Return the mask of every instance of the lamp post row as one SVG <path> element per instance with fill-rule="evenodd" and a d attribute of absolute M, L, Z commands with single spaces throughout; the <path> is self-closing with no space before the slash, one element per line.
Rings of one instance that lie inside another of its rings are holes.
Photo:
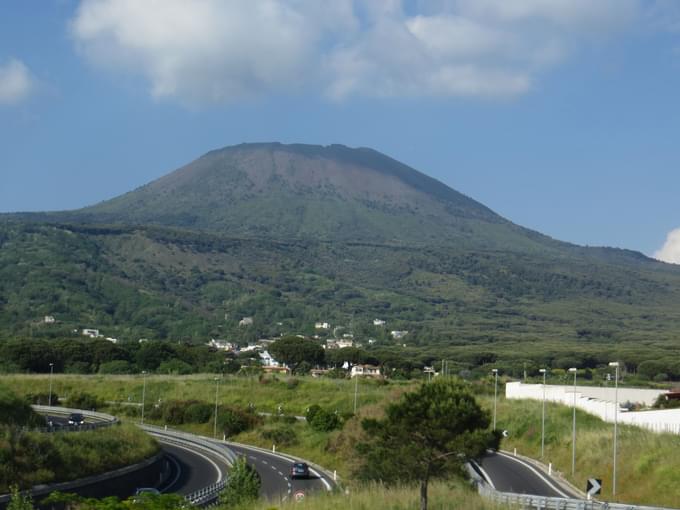
<path fill-rule="evenodd" d="M 619 362 L 610 362 L 609 366 L 615 368 L 615 394 L 614 427 L 613 450 L 612 489 L 612 495 L 616 496 L 617 474 L 617 452 L 618 430 L 618 394 Z M 572 456 L 571 475 L 575 476 L 576 454 L 576 388 L 577 368 L 573 367 L 567 370 L 574 375 L 573 382 L 572 426 Z M 544 458 L 545 448 L 545 414 L 546 392 L 546 381 L 547 369 L 542 368 L 538 370 L 543 376 L 543 381 L 542 388 L 543 392 L 541 422 L 541 458 Z M 493 419 L 493 429 L 496 430 L 497 418 L 497 399 L 498 369 L 494 368 L 492 372 L 494 376 L 494 396 Z"/>

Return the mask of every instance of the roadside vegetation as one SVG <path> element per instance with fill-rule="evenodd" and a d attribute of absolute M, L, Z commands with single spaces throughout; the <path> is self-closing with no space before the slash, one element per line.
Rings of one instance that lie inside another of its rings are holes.
<path fill-rule="evenodd" d="M 0 386 L 0 493 L 8 493 L 13 484 L 22 489 L 38 484 L 67 481 L 108 471 L 140 461 L 153 455 L 159 450 L 153 439 L 133 426 L 125 425 L 80 432 L 62 432 L 46 433 L 38 432 L 34 428 L 46 425 L 44 418 L 36 414 L 25 400 L 4 387 Z"/>
<path fill-rule="evenodd" d="M 675 507 L 680 498 L 680 437 L 672 434 L 659 434 L 639 428 L 619 424 L 617 463 L 617 488 L 616 501 L 642 504 Z M 575 476 L 571 477 L 572 441 L 572 407 L 546 403 L 545 448 L 543 463 L 552 463 L 553 467 L 583 492 L 588 478 L 603 479 L 602 500 L 611 500 L 613 455 L 613 424 L 604 422 L 598 418 L 577 409 L 576 468 Z M 518 454 L 540 460 L 541 446 L 541 401 L 527 400 L 506 400 L 502 397 L 498 402 L 498 429 L 508 431 L 508 436 L 503 442 L 503 449 L 511 452 L 516 448 Z M 492 409 L 493 397 L 484 400 L 485 407 Z"/>

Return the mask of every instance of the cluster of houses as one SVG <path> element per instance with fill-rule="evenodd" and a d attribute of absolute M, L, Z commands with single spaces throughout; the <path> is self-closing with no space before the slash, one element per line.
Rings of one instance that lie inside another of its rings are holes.
<path fill-rule="evenodd" d="M 251 352 L 256 353 L 264 371 L 272 373 L 290 373 L 290 369 L 273 358 L 267 349 L 268 345 L 276 340 L 271 339 L 262 339 L 258 343 L 244 347 L 239 347 L 236 343 L 218 339 L 212 339 L 206 344 L 212 348 L 223 351 L 237 353 Z M 351 365 L 345 362 L 343 369 L 348 370 L 351 377 L 382 377 L 379 366 L 363 364 Z M 354 340 L 354 334 L 346 333 L 340 338 L 327 339 L 322 348 L 330 350 L 348 348 L 361 348 L 362 344 Z M 118 338 L 106 337 L 97 329 L 86 328 L 75 332 L 87 337 L 95 339 L 103 339 L 115 344 L 119 342 Z M 254 324 L 254 317 L 243 317 L 239 322 L 239 327 L 248 327 Z M 331 330 L 330 322 L 321 321 L 315 323 L 315 330 Z M 401 339 L 408 334 L 408 331 L 394 330 L 389 333 L 395 339 Z M 55 316 L 43 316 L 42 322 L 46 324 L 56 324 Z M 382 327 L 386 326 L 386 321 L 377 318 L 372 321 L 374 326 Z M 311 371 L 313 376 L 319 376 L 329 371 L 322 369 L 316 369 Z M 368 339 L 368 345 L 375 344 L 375 339 Z M 139 339 L 140 344 L 149 340 Z"/>
<path fill-rule="evenodd" d="M 268 351 L 268 346 L 276 340 L 270 339 L 262 339 L 258 343 L 249 345 L 246 347 L 240 347 L 236 344 L 225 340 L 215 339 L 211 339 L 206 345 L 215 349 L 238 354 L 247 352 L 251 352 L 257 355 L 262 368 L 265 373 L 271 373 L 290 374 L 291 370 L 284 364 L 276 360 Z M 351 365 L 347 362 L 343 365 L 343 369 L 348 370 L 351 377 L 368 377 L 381 378 L 380 368 L 373 365 L 363 364 Z M 350 347 L 355 347 L 358 345 L 350 339 L 334 339 L 328 341 L 323 347 L 327 349 L 340 349 Z M 315 369 L 310 372 L 313 377 L 319 377 L 329 372 L 329 369 Z"/>

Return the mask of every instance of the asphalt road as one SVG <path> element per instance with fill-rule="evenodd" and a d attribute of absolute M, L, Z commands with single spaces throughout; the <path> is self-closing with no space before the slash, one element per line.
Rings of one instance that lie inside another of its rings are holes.
<path fill-rule="evenodd" d="M 171 473 L 166 483 L 158 489 L 165 493 L 176 493 L 182 495 L 186 495 L 215 483 L 226 475 L 228 467 L 222 459 L 207 452 L 193 450 L 173 444 L 164 443 L 161 438 L 157 438 L 171 465 Z"/>
<path fill-rule="evenodd" d="M 249 464 L 255 468 L 260 475 L 262 483 L 260 495 L 273 501 L 282 500 L 284 501 L 301 493 L 307 495 L 316 491 L 329 490 L 334 486 L 334 482 L 322 473 L 317 471 L 310 467 L 310 479 L 290 479 L 290 470 L 294 460 L 284 456 L 238 444 L 228 443 L 228 448 L 236 454 L 241 456 L 245 456 Z"/>
<path fill-rule="evenodd" d="M 553 497 L 577 497 L 560 486 L 546 473 L 526 462 L 513 456 L 499 452 L 486 454 L 478 464 L 484 476 L 493 486 L 497 491 Z"/>

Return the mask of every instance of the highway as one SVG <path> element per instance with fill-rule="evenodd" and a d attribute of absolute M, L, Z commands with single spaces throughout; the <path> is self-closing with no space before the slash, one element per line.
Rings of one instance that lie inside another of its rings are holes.
<path fill-rule="evenodd" d="M 228 471 L 228 465 L 220 458 L 207 452 L 201 452 L 174 444 L 165 443 L 161 438 L 157 438 L 171 466 L 171 472 L 166 482 L 158 489 L 164 493 L 176 493 L 182 495 L 186 495 L 217 482 L 223 478 Z"/>
<path fill-rule="evenodd" d="M 552 497 L 571 498 L 580 496 L 557 484 L 549 475 L 538 468 L 521 459 L 502 452 L 489 452 L 477 464 L 484 478 L 498 491 Z"/>
<path fill-rule="evenodd" d="M 227 443 L 228 448 L 236 454 L 241 456 L 245 456 L 249 464 L 257 470 L 262 480 L 261 496 L 273 501 L 284 500 L 294 497 L 296 493 L 303 493 L 305 496 L 316 491 L 330 490 L 336 485 L 331 478 L 310 466 L 310 478 L 290 480 L 290 469 L 294 460 L 287 456 L 236 443 Z"/>

